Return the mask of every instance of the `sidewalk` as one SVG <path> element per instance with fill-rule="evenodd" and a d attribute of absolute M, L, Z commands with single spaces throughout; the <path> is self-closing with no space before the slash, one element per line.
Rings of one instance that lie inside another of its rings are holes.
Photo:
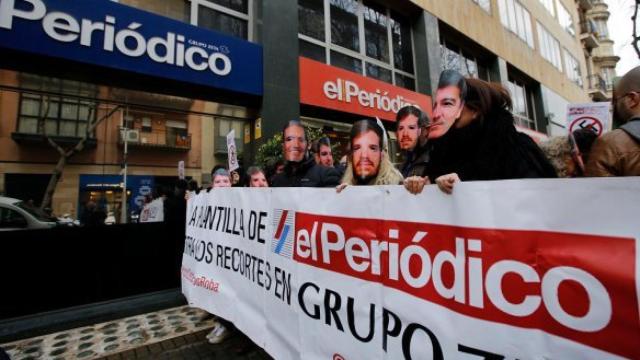
<path fill-rule="evenodd" d="M 245 336 L 237 331 L 222 344 L 214 345 L 208 343 L 205 337 L 213 325 L 213 320 L 206 312 L 185 306 L 149 313 L 118 320 L 22 340 L 1 345 L 8 353 L 12 360 L 49 359 L 57 360 L 68 359 L 79 359 L 83 360 L 96 359 L 183 359 L 187 360 L 196 359 L 271 359 L 263 350 L 254 344 Z"/>

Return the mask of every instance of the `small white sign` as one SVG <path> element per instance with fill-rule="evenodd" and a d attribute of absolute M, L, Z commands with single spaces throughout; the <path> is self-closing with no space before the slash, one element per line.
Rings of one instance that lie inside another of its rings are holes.
<path fill-rule="evenodd" d="M 567 104 L 567 128 L 569 133 L 580 129 L 587 128 L 591 129 L 599 135 L 602 134 L 610 129 L 610 102 L 597 102 L 595 103 L 573 104 Z"/>
<path fill-rule="evenodd" d="M 180 180 L 184 180 L 185 178 L 185 165 L 184 161 L 179 161 L 178 164 L 178 176 Z"/>
<path fill-rule="evenodd" d="M 237 151 L 235 143 L 235 130 L 231 130 L 226 137 L 227 141 L 228 159 L 228 165 L 229 171 L 233 171 L 239 168 L 237 157 Z"/>

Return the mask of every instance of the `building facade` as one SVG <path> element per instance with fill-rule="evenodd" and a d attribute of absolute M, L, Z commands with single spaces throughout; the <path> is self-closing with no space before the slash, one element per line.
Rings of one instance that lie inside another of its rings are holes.
<path fill-rule="evenodd" d="M 607 22 L 610 15 L 607 4 L 600 0 L 579 1 L 580 37 L 583 44 L 587 70 L 586 76 L 588 93 L 593 101 L 606 101 L 611 100 L 612 96 L 614 78 L 616 77 L 615 70 L 616 65 L 620 58 L 614 54 L 613 47 L 613 41 L 610 39 Z"/>
<path fill-rule="evenodd" d="M 96 201 L 118 214 L 123 193 L 124 145 L 127 141 L 127 197 L 130 208 L 138 206 L 154 185 L 172 185 L 177 178 L 178 162 L 184 162 L 187 176 L 207 184 L 212 166 L 227 161 L 226 135 L 232 130 L 245 165 L 250 165 L 259 146 L 282 129 L 287 120 L 300 118 L 306 125 L 320 129 L 343 149 L 351 123 L 359 118 L 378 116 L 393 134 L 395 112 L 406 103 L 417 104 L 428 111 L 440 71 L 453 68 L 467 75 L 504 84 L 511 91 L 518 128 L 534 137 L 563 134 L 566 104 L 591 101 L 588 74 L 609 65 L 599 52 L 603 39 L 595 39 L 599 46 L 590 48 L 582 30 L 583 16 L 596 16 L 598 7 L 585 0 L 463 0 L 449 1 L 303 0 L 94 0 L 76 6 L 60 0 L 18 0 L 0 25 L 0 194 L 38 201 L 59 156 L 47 139 L 69 146 L 80 140 L 95 121 L 95 130 L 88 133 L 87 147 L 68 161 L 53 199 L 53 213 L 79 215 L 87 201 Z M 42 47 L 20 39 L 41 41 Z"/>

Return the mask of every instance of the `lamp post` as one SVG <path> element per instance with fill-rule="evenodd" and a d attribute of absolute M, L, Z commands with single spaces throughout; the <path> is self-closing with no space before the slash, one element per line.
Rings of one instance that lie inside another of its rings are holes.
<path fill-rule="evenodd" d="M 124 142 L 123 167 L 123 188 L 121 200 L 121 216 L 120 223 L 123 224 L 127 223 L 127 161 L 128 141 L 129 135 L 128 137 L 129 130 L 126 126 L 121 129 L 122 133 Z"/>

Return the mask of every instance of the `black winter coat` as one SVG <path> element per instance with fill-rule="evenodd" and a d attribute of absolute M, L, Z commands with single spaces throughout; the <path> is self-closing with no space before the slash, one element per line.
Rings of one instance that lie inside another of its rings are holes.
<path fill-rule="evenodd" d="M 322 166 L 315 163 L 314 159 L 310 158 L 300 163 L 289 162 L 285 167 L 283 173 L 278 174 L 273 177 L 271 187 L 334 187 L 338 185 L 340 180 L 340 174 L 335 168 Z"/>
<path fill-rule="evenodd" d="M 423 177 L 428 175 L 428 168 L 430 157 L 430 144 L 428 143 L 423 146 L 416 146 L 415 150 L 410 152 L 406 152 L 405 156 L 405 160 L 399 169 L 405 179 L 412 176 L 419 176 Z"/>
<path fill-rule="evenodd" d="M 482 180 L 493 180 L 527 178 L 553 178 L 557 177 L 555 170 L 537 145 L 528 135 L 518 132 L 513 124 L 513 117 L 508 111 L 501 109 L 481 121 L 475 121 L 463 128 L 457 129 L 452 127 L 443 137 L 429 142 L 432 146 L 428 173 L 432 182 L 438 177 L 450 173 L 457 173 L 461 180 L 465 181 Z"/>

